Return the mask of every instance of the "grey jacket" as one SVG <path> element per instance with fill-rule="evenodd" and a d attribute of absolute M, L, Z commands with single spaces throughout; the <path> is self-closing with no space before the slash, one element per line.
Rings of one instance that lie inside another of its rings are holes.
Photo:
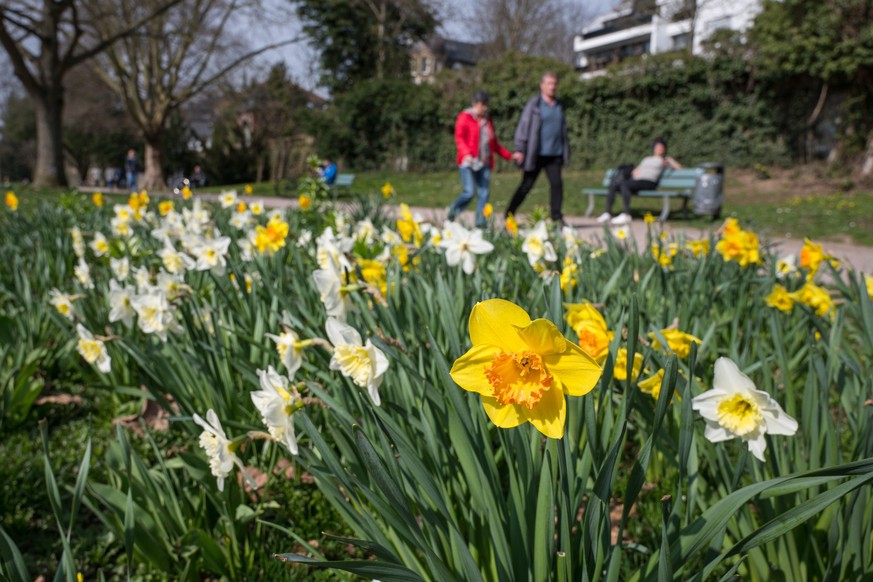
<path fill-rule="evenodd" d="M 525 157 L 523 165 L 523 171 L 533 171 L 536 166 L 537 155 L 539 150 L 539 135 L 541 123 L 540 108 L 541 96 L 537 95 L 528 101 L 523 111 L 514 135 L 514 151 L 524 153 Z M 567 165 L 570 159 L 569 152 L 569 143 L 566 116 L 562 107 L 563 164 Z"/>

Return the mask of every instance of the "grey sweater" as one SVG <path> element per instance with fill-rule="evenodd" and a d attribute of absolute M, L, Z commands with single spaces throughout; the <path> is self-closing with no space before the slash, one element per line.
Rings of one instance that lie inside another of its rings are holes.
<path fill-rule="evenodd" d="M 522 113 L 514 135 L 514 151 L 524 153 L 525 157 L 523 167 L 524 171 L 531 171 L 535 169 L 539 148 L 539 136 L 541 124 L 540 113 L 540 106 L 541 96 L 537 95 L 528 101 Z M 562 110 L 561 130 L 563 141 L 563 164 L 567 165 L 569 161 L 569 143 L 566 117 Z"/>

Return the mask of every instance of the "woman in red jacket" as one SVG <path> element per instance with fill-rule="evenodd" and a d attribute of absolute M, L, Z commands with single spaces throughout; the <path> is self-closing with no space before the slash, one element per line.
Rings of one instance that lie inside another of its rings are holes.
<path fill-rule="evenodd" d="M 451 222 L 465 208 L 478 190 L 478 199 L 476 215 L 476 226 L 483 229 L 487 223 L 483 212 L 489 197 L 490 174 L 494 164 L 494 153 L 509 161 L 511 153 L 498 142 L 491 119 L 487 116 L 488 104 L 488 94 L 481 90 L 475 93 L 471 107 L 461 112 L 456 120 L 455 131 L 455 138 L 457 149 L 457 158 L 461 179 L 462 191 L 458 198 L 447 208 L 447 217 Z"/>

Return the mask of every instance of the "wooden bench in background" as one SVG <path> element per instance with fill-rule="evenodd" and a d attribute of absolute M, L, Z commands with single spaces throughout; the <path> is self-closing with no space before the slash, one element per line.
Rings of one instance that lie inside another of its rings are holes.
<path fill-rule="evenodd" d="M 344 174 L 338 174 L 334 182 L 330 187 L 333 197 L 334 202 L 335 202 L 341 189 L 346 193 L 350 192 L 355 179 L 355 174 L 350 174 L 346 173 Z"/>
<path fill-rule="evenodd" d="M 679 170 L 669 169 L 664 170 L 656 190 L 645 190 L 638 192 L 636 196 L 645 197 L 662 198 L 662 210 L 659 216 L 660 221 L 666 221 L 670 213 L 670 199 L 675 198 L 683 198 L 683 217 L 688 219 L 688 201 L 692 197 L 698 177 L 704 173 L 703 168 L 684 168 Z M 589 203 L 585 215 L 587 217 L 593 214 L 595 202 L 595 196 L 604 196 L 608 194 L 608 188 L 615 170 L 610 168 L 604 176 L 602 184 L 604 188 L 600 189 L 592 188 L 585 188 L 581 191 L 589 196 Z"/>

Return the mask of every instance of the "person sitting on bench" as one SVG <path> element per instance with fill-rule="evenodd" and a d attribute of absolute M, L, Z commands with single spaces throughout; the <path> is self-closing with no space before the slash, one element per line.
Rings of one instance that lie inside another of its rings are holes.
<path fill-rule="evenodd" d="M 619 166 L 614 173 L 610 184 L 606 202 L 606 211 L 596 220 L 601 223 L 609 222 L 614 225 L 622 225 L 631 223 L 630 206 L 630 199 L 632 195 L 644 190 L 655 190 L 662 172 L 666 168 L 679 169 L 684 167 L 674 159 L 666 155 L 667 145 L 663 139 L 657 138 L 653 144 L 653 155 L 645 157 L 636 167 L 629 165 Z M 613 218 L 611 212 L 617 191 L 622 193 L 623 212 L 617 216 Z"/>

